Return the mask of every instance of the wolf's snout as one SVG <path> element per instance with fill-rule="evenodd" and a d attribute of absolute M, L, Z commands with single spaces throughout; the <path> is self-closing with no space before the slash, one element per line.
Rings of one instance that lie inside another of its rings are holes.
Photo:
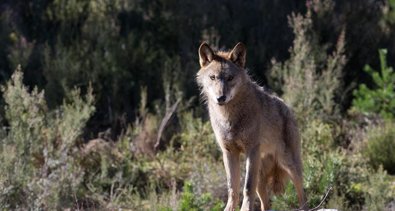
<path fill-rule="evenodd" d="M 224 95 L 219 97 L 218 96 L 217 101 L 219 103 L 224 103 L 226 100 L 226 96 Z"/>

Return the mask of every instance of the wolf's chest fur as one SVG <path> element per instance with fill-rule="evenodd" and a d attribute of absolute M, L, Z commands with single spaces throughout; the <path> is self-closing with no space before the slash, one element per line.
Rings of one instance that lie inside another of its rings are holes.
<path fill-rule="evenodd" d="M 222 115 L 219 113 L 211 113 L 210 116 L 212 126 L 215 133 L 217 137 L 217 141 L 221 141 L 220 145 L 221 144 L 228 146 L 233 148 L 234 147 L 238 148 L 242 150 L 245 148 L 246 142 L 248 142 L 248 134 L 251 129 L 253 129 L 253 120 L 248 120 L 249 118 L 246 113 L 242 112 L 238 112 L 238 113 L 231 116 Z M 210 111 L 213 112 L 215 111 Z"/>
<path fill-rule="evenodd" d="M 213 124 L 213 128 L 218 134 L 222 140 L 227 141 L 232 141 L 238 138 L 238 137 L 240 133 L 240 128 L 237 127 L 237 122 L 233 122 L 229 120 L 225 119 L 221 120 L 214 117 L 212 121 L 214 121 Z"/>

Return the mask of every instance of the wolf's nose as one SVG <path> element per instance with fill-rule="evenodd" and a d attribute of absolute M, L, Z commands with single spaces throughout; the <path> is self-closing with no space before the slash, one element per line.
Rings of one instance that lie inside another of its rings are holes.
<path fill-rule="evenodd" d="M 224 95 L 217 98 L 218 103 L 222 103 L 225 102 L 226 98 L 226 96 Z"/>

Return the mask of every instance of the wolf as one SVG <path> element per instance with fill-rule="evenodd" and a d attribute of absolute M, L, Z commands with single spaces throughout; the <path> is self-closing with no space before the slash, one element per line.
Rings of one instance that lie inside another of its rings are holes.
<path fill-rule="evenodd" d="M 202 43 L 198 49 L 200 67 L 196 79 L 208 107 L 210 121 L 218 144 L 222 151 L 227 180 L 228 198 L 225 211 L 237 210 L 239 199 L 240 173 L 240 154 L 245 152 L 246 160 L 245 182 L 243 192 L 242 211 L 253 210 L 255 196 L 258 195 L 261 203 L 261 210 L 270 209 L 269 198 L 272 193 L 277 194 L 283 192 L 285 183 L 289 177 L 294 184 L 297 194 L 300 208 L 304 209 L 305 203 L 303 183 L 300 136 L 295 118 L 290 108 L 278 97 L 271 94 L 262 87 L 258 86 L 250 77 L 245 69 L 246 59 L 246 46 L 240 42 L 230 51 L 213 51 L 207 43 Z"/>

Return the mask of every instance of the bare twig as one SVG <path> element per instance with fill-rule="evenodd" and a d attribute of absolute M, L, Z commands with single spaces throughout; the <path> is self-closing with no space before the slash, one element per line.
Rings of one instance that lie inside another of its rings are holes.
<path fill-rule="evenodd" d="M 331 190 L 332 190 L 332 186 L 331 186 L 327 189 L 326 193 L 322 199 L 319 205 L 314 208 L 309 210 L 310 211 L 314 211 L 319 209 L 322 205 L 328 196 Z"/>
<path fill-rule="evenodd" d="M 162 134 L 169 121 L 175 112 L 178 106 L 181 101 L 181 99 L 178 99 L 171 107 L 166 113 L 164 117 L 161 122 L 158 132 L 157 139 L 155 144 L 154 147 L 156 150 L 159 147 Z"/>
<path fill-rule="evenodd" d="M 333 189 L 331 185 L 327 190 L 324 196 L 321 200 L 318 206 L 317 206 L 313 208 L 308 210 L 309 211 L 315 211 L 319 209 L 323 204 L 328 196 L 331 190 Z M 301 208 L 294 210 L 295 211 L 302 211 L 305 209 L 299 209 Z M 307 200 L 303 205 L 302 207 L 303 207 L 307 204 Z"/>

